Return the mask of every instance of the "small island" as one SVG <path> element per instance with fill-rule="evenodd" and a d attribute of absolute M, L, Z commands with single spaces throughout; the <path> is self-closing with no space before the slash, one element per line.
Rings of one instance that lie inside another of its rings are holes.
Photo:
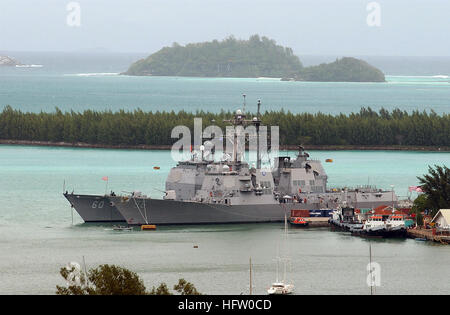
<path fill-rule="evenodd" d="M 330 63 L 325 63 L 315 66 L 305 68 L 297 75 L 293 78 L 283 78 L 283 80 L 308 81 L 333 82 L 385 82 L 385 76 L 383 72 L 362 60 L 350 57 L 343 57 L 345 58 L 338 59 L 334 62 Z"/>
<path fill-rule="evenodd" d="M 0 66 L 12 66 L 21 65 L 21 63 L 16 60 L 15 59 L 8 56 L 0 56 Z"/>
<path fill-rule="evenodd" d="M 303 66 L 298 56 L 294 55 L 293 50 L 276 44 L 275 40 L 254 35 L 247 40 L 239 40 L 231 36 L 221 41 L 216 40 L 200 43 L 191 43 L 184 46 L 175 43 L 170 47 L 165 47 L 144 59 L 139 60 L 132 64 L 123 74 L 137 76 L 180 76 L 203 77 L 226 77 L 249 78 L 265 77 L 280 78 L 285 81 L 358 82 L 385 82 L 385 76 L 380 70 L 359 59 L 348 57 L 341 58 L 331 63 L 308 67 Z"/>

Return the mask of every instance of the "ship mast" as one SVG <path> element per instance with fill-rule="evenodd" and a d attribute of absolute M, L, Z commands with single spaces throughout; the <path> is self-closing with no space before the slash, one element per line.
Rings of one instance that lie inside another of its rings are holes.
<path fill-rule="evenodd" d="M 249 123 L 252 123 L 256 127 L 257 147 L 257 169 L 261 168 L 260 146 L 259 135 L 259 131 L 261 123 L 260 116 L 260 110 L 261 102 L 259 99 L 257 104 L 258 108 L 257 112 L 257 116 L 251 120 L 247 120 L 245 111 L 246 101 L 246 94 L 243 94 L 243 110 L 237 110 L 234 116 L 234 119 L 228 120 L 223 121 L 231 124 L 235 127 L 240 125 L 244 127 Z M 237 154 L 238 146 L 237 141 L 238 135 L 235 128 L 235 131 L 233 137 L 233 161 L 237 163 Z"/>
<path fill-rule="evenodd" d="M 253 122 L 256 128 L 257 146 L 257 164 L 256 168 L 259 169 L 261 168 L 260 146 L 259 130 L 261 122 L 260 117 L 260 110 L 261 102 L 262 101 L 258 100 L 257 107 L 257 116 L 253 118 Z"/>

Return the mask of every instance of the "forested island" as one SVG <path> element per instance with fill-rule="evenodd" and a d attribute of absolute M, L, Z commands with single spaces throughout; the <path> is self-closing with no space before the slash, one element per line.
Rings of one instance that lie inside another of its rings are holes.
<path fill-rule="evenodd" d="M 174 127 L 180 125 L 188 126 L 193 133 L 193 117 L 202 117 L 204 121 L 213 121 L 221 128 L 225 127 L 223 120 L 232 116 L 231 112 L 214 113 L 201 111 L 194 113 L 182 111 L 176 113 L 172 111 L 145 112 L 141 110 L 112 112 L 106 111 L 63 112 L 58 109 L 54 112 L 33 113 L 20 111 L 7 106 L 0 113 L 0 143 L 22 143 L 27 141 L 44 142 L 48 145 L 61 143 L 76 146 L 81 143 L 102 147 L 130 147 L 147 146 L 147 148 L 167 148 L 178 139 L 171 139 L 171 132 Z M 414 111 L 410 113 L 397 109 L 390 111 L 383 109 L 377 112 L 369 108 L 363 108 L 358 113 L 334 115 L 319 113 L 294 113 L 282 111 L 267 111 L 261 115 L 262 123 L 269 126 L 280 126 L 280 145 L 295 146 L 299 144 L 314 146 L 340 146 L 345 149 L 352 145 L 357 147 L 376 146 L 405 148 L 410 147 L 450 147 L 450 114 L 442 114 Z"/>
<path fill-rule="evenodd" d="M 253 35 L 247 40 L 238 40 L 233 37 L 229 37 L 221 41 L 215 40 L 208 42 L 188 44 L 184 46 L 175 43 L 170 47 L 165 47 L 153 54 L 132 64 L 124 74 L 140 76 L 181 76 L 204 77 L 266 77 L 281 78 L 285 80 L 314 81 L 378 82 L 384 82 L 385 78 L 383 73 L 378 69 L 359 59 L 346 57 L 331 63 L 308 67 L 304 67 L 291 48 L 280 46 L 273 40 L 263 36 Z"/>

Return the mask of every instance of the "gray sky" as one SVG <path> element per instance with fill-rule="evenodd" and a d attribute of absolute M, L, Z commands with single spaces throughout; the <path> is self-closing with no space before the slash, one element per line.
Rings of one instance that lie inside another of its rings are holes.
<path fill-rule="evenodd" d="M 238 38 L 246 38 L 256 33 L 275 39 L 279 44 L 292 47 L 297 54 L 340 55 L 435 56 L 450 56 L 450 0 L 377 0 L 380 6 L 380 26 L 369 27 L 366 20 L 369 13 L 365 8 L 372 0 L 93 0 L 79 0 L 81 27 L 69 27 L 66 22 L 68 12 L 65 7 L 71 0 L 0 0 L 0 51 L 95 51 L 128 52 L 153 52 L 175 41 L 181 44 L 224 38 L 232 34 Z"/>

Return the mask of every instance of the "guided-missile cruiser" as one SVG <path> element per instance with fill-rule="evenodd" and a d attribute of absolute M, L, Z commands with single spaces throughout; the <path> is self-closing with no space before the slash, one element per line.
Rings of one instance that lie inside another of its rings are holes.
<path fill-rule="evenodd" d="M 312 160 L 301 145 L 296 157 L 284 156 L 276 156 L 273 168 L 265 169 L 261 167 L 260 145 L 257 145 L 256 164 L 251 166 L 244 159 L 244 154 L 238 150 L 246 147 L 238 145 L 238 138 L 235 133 L 231 138 L 233 148 L 231 156 L 218 161 L 203 154 L 192 154 L 190 159 L 178 162 L 170 171 L 167 178 L 163 195 L 160 199 L 150 198 L 139 192 L 123 195 L 83 195 L 64 193 L 65 197 L 86 222 L 103 222 L 124 221 L 131 225 L 160 224 L 191 224 L 281 222 L 294 209 L 315 210 L 335 209 L 344 202 L 359 208 L 373 208 L 380 205 L 395 204 L 399 201 L 393 191 L 386 191 L 367 186 L 344 190 L 327 190 L 327 175 L 319 160 Z M 259 101 L 257 115 L 248 121 L 244 110 L 237 110 L 229 123 L 238 131 L 238 127 L 255 126 L 257 131 L 257 139 L 259 139 L 260 117 L 260 103 Z"/>

